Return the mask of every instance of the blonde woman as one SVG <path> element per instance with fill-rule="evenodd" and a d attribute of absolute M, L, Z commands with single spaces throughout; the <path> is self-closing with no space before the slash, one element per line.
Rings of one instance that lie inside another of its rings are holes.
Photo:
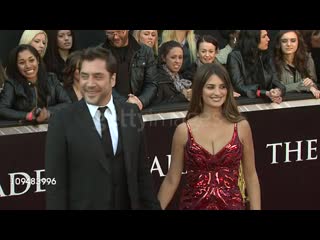
<path fill-rule="evenodd" d="M 21 39 L 20 37 L 19 45 L 24 44 L 28 44 L 34 47 L 39 53 L 42 58 L 45 55 L 48 43 L 48 38 L 46 33 L 42 30 L 25 30 L 22 34 Z"/>
<path fill-rule="evenodd" d="M 142 43 L 152 48 L 155 56 L 158 56 L 158 31 L 156 30 L 134 30 L 133 35 L 137 42 Z"/>

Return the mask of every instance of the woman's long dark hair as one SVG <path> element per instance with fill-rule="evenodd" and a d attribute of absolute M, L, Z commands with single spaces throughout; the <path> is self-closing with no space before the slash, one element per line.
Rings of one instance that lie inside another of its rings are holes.
<path fill-rule="evenodd" d="M 38 67 L 37 80 L 35 84 L 37 88 L 37 93 L 38 97 L 37 101 L 39 107 L 47 107 L 47 97 L 50 93 L 48 87 L 48 76 L 43 62 L 41 57 L 36 49 L 30 45 L 22 44 L 14 48 L 10 53 L 7 68 L 7 75 L 9 79 L 19 82 L 22 86 L 28 98 L 28 102 L 32 102 L 32 93 L 29 86 L 29 82 L 20 72 L 17 65 L 18 54 L 24 51 L 30 51 L 32 55 L 36 58 L 39 63 Z"/>
<path fill-rule="evenodd" d="M 7 77 L 6 73 L 2 64 L 2 62 L 0 59 L 0 89 L 2 88 L 4 83 L 7 78 Z"/>
<path fill-rule="evenodd" d="M 241 30 L 240 33 L 239 37 L 239 41 L 235 48 L 235 50 L 239 50 L 241 53 L 242 57 L 244 61 L 245 67 L 248 74 L 250 76 L 254 75 L 258 68 L 257 67 L 257 63 L 258 65 L 260 59 L 262 60 L 263 66 L 266 70 L 267 72 L 271 71 L 272 68 L 271 63 L 271 58 L 269 50 L 261 51 L 258 47 L 261 37 L 261 30 Z"/>
<path fill-rule="evenodd" d="M 46 62 L 48 72 L 51 72 L 58 73 L 60 69 L 64 67 L 64 64 L 61 68 L 62 63 L 64 63 L 64 61 L 60 55 L 58 48 L 57 39 L 59 30 L 46 30 L 48 37 L 48 47 L 45 55 L 44 58 L 45 64 Z M 75 43 L 75 34 L 73 30 L 69 30 L 71 31 L 72 39 L 72 46 L 70 50 L 69 49 L 69 54 L 73 52 L 76 48 Z M 59 79 L 59 81 L 63 81 L 63 79 Z M 57 76 L 60 77 L 62 76 Z"/>
<path fill-rule="evenodd" d="M 219 64 L 213 63 L 207 63 L 199 67 L 195 75 L 192 87 L 192 97 L 187 114 L 185 120 L 188 120 L 198 115 L 203 112 L 203 100 L 202 95 L 203 89 L 206 83 L 211 76 L 214 75 L 218 76 L 223 82 L 227 90 L 227 95 L 225 103 L 222 106 L 222 113 L 225 118 L 230 122 L 235 123 L 245 119 L 240 113 L 237 106 L 236 102 L 233 96 L 233 88 L 230 79 L 229 75 L 225 68 Z"/>
<path fill-rule="evenodd" d="M 78 50 L 76 51 L 75 51 L 68 56 L 66 64 L 66 68 L 64 69 L 63 74 L 64 88 L 71 88 L 73 84 L 74 80 L 74 75 L 75 71 L 79 68 L 79 64 L 82 52 L 83 51 Z"/>
<path fill-rule="evenodd" d="M 298 30 L 282 30 L 277 34 L 276 41 L 274 49 L 274 61 L 275 65 L 278 75 L 281 75 L 282 68 L 285 64 L 285 61 L 284 56 L 281 49 L 281 38 L 284 34 L 289 32 L 293 32 L 297 35 L 298 45 L 297 51 L 295 53 L 293 61 L 293 64 L 298 71 L 301 75 L 303 77 L 311 77 L 310 73 L 308 71 L 308 66 L 307 68 L 308 60 L 308 56 L 307 47 L 301 34 Z"/>

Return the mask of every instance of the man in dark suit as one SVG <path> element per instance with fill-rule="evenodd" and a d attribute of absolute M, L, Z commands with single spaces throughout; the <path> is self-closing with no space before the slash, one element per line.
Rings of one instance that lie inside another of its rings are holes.
<path fill-rule="evenodd" d="M 80 61 L 80 86 L 84 99 L 75 103 L 68 108 L 56 114 L 49 123 L 46 146 L 46 178 L 55 178 L 56 185 L 46 184 L 47 209 L 105 209 L 112 210 L 143 209 L 161 209 L 153 189 L 152 178 L 146 163 L 144 152 L 143 125 L 142 118 L 136 105 L 129 103 L 119 103 L 112 98 L 112 88 L 115 84 L 117 65 L 116 60 L 111 51 L 100 47 L 86 49 L 82 54 Z"/>

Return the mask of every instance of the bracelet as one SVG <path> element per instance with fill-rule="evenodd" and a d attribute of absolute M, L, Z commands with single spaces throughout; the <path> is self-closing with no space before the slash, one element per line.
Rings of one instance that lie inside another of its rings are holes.
<path fill-rule="evenodd" d="M 33 113 L 31 112 L 29 112 L 26 117 L 26 118 L 28 121 L 32 121 L 33 119 Z"/>
<path fill-rule="evenodd" d="M 261 90 L 259 88 L 256 93 L 257 97 L 260 97 L 261 95 Z"/>

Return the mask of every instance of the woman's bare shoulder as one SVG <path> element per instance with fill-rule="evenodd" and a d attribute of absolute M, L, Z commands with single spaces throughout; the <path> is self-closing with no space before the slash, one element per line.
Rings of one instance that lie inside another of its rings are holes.
<path fill-rule="evenodd" d="M 246 120 L 240 120 L 242 121 L 238 122 L 238 132 L 241 142 L 243 142 L 249 137 L 251 137 L 251 128 L 249 122 Z"/>
<path fill-rule="evenodd" d="M 186 122 L 183 122 L 179 124 L 176 128 L 175 133 L 177 134 L 181 134 L 186 133 L 188 129 L 187 126 Z"/>
<path fill-rule="evenodd" d="M 178 139 L 182 142 L 185 143 L 187 141 L 188 137 L 188 129 L 187 122 L 192 129 L 192 126 L 190 120 L 188 120 L 188 122 L 185 121 L 181 123 L 177 126 L 174 134 L 174 138 Z"/>
<path fill-rule="evenodd" d="M 250 129 L 250 125 L 248 121 L 245 119 L 241 120 L 239 123 L 238 121 L 238 126 L 239 130 L 240 128 L 244 130 L 246 130 Z"/>

